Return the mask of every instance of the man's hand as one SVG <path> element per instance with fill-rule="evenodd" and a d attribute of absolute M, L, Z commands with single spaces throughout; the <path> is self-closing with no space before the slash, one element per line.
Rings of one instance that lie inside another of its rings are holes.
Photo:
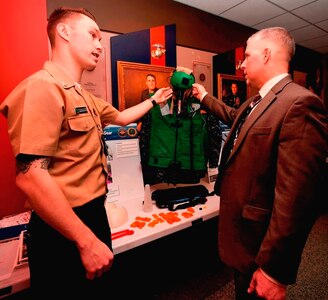
<path fill-rule="evenodd" d="M 285 300 L 286 298 L 286 286 L 283 285 L 273 281 L 268 278 L 268 276 L 265 276 L 263 272 L 259 268 L 258 270 L 254 272 L 250 285 L 248 289 L 248 293 L 252 293 L 254 292 L 260 297 L 262 297 L 267 300 Z"/>
<path fill-rule="evenodd" d="M 173 90 L 169 87 L 165 87 L 167 88 L 162 88 L 158 89 L 154 95 L 151 97 L 157 102 L 155 103 L 159 104 L 167 100 L 171 97 L 172 97 Z"/>
<path fill-rule="evenodd" d="M 197 98 L 200 102 L 202 101 L 204 97 L 207 93 L 204 87 L 205 86 L 203 86 L 199 84 L 195 83 L 193 84 L 192 93 L 195 98 Z"/>
<path fill-rule="evenodd" d="M 81 259 L 85 269 L 86 269 L 86 278 L 92 280 L 96 277 L 101 277 L 103 273 L 109 270 L 113 264 L 114 256 L 112 252 L 108 247 L 108 246 L 95 237 L 88 241 L 87 244 L 82 247 L 78 247 L 80 254 Z"/>

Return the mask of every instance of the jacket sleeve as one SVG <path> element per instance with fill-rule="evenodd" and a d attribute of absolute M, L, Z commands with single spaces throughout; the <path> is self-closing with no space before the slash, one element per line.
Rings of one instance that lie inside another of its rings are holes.
<path fill-rule="evenodd" d="M 230 127 L 231 127 L 232 124 L 237 114 L 238 110 L 225 104 L 224 103 L 224 102 L 208 94 L 207 94 L 202 101 L 202 105 L 206 111 L 209 111 L 218 117 L 222 122 Z"/>

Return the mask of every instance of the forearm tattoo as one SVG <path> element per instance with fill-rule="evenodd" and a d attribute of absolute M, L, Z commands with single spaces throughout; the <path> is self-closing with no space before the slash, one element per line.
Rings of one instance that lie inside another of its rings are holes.
<path fill-rule="evenodd" d="M 47 170 L 50 162 L 50 158 L 48 157 L 37 156 L 31 155 L 22 155 L 22 154 L 16 157 L 16 176 L 20 173 L 25 174 L 31 169 L 31 167 Z"/>

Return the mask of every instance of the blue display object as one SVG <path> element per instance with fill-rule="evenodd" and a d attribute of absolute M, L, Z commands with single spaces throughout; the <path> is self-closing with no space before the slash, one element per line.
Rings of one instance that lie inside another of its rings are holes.
<path fill-rule="evenodd" d="M 136 123 L 132 123 L 126 126 L 122 126 L 110 125 L 104 128 L 104 133 L 103 133 L 105 141 L 114 140 L 132 139 L 138 137 L 137 125 Z"/>
<path fill-rule="evenodd" d="M 19 224 L 21 225 L 16 225 L 3 228 L 0 228 L 0 240 L 10 239 L 11 238 L 18 237 L 22 231 L 27 229 L 27 224 Z"/>

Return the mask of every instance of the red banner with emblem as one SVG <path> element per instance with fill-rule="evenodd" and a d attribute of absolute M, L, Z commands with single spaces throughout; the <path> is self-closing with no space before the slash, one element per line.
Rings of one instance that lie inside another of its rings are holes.
<path fill-rule="evenodd" d="M 157 26 L 159 27 L 154 27 L 150 29 L 150 46 L 151 64 L 153 65 L 166 66 L 165 56 L 164 54 L 159 57 L 155 55 L 161 53 L 161 51 L 165 51 L 165 26 Z"/>

